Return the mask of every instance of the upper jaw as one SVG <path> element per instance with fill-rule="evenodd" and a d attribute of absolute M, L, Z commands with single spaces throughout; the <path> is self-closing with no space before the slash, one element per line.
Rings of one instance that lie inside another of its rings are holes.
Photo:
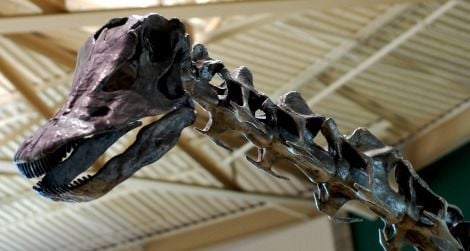
<path fill-rule="evenodd" d="M 72 151 L 80 145 L 94 137 L 135 126 L 138 122 L 129 122 L 123 125 L 105 128 L 98 128 L 94 125 L 78 119 L 75 119 L 69 116 L 57 116 L 52 118 L 44 125 L 37 132 L 22 143 L 16 153 L 13 160 L 22 175 L 28 178 L 39 177 L 53 168 L 62 161 L 62 158 L 66 157 L 67 153 Z"/>

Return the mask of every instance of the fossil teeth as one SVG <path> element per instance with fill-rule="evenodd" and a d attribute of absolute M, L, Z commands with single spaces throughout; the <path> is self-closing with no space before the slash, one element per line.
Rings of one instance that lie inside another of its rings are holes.
<path fill-rule="evenodd" d="M 24 172 L 25 170 L 26 177 L 30 178 L 32 177 L 31 173 L 31 169 L 29 165 L 30 165 L 30 163 L 26 163 L 24 167 Z"/>
<path fill-rule="evenodd" d="M 39 170 L 38 171 L 39 167 L 37 161 L 33 161 L 31 164 L 31 172 L 35 177 L 38 176 Z"/>
<path fill-rule="evenodd" d="M 15 155 L 13 162 L 18 168 L 18 169 L 23 176 L 30 178 L 38 177 L 44 174 L 48 171 L 55 167 L 59 162 L 64 161 L 70 157 L 79 144 L 80 143 L 74 142 L 65 145 L 53 153 L 48 155 L 38 154 L 35 160 L 28 161 L 21 159 L 19 155 Z"/>
<path fill-rule="evenodd" d="M 51 165 L 50 158 L 48 157 L 46 157 L 42 160 L 44 160 L 45 170 L 46 171 L 47 171 L 53 168 L 53 165 Z"/>
<path fill-rule="evenodd" d="M 65 193 L 67 193 L 76 188 L 82 185 L 87 181 L 93 177 L 93 175 L 89 174 L 90 175 L 83 176 L 72 181 L 71 183 L 57 186 L 53 187 L 46 187 L 44 186 L 42 181 L 40 181 L 32 188 L 35 190 L 43 194 L 48 194 L 53 195 L 59 197 L 63 197 Z"/>
<path fill-rule="evenodd" d="M 18 169 L 22 174 L 28 178 L 38 177 L 44 173 L 45 173 L 43 165 L 39 160 L 35 160 L 35 161 L 28 162 L 22 161 L 17 161 L 15 162 Z"/>
<path fill-rule="evenodd" d="M 65 185 L 60 187 L 61 189 L 61 193 L 65 193 L 69 191 L 72 186 L 70 185 Z"/>
<path fill-rule="evenodd" d="M 40 162 L 40 171 L 41 173 L 45 173 L 47 170 L 46 171 L 47 166 L 44 158 L 41 158 L 39 164 Z"/>

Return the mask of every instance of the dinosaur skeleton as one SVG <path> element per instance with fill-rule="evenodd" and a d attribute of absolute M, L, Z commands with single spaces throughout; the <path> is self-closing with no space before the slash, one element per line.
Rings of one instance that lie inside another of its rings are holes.
<path fill-rule="evenodd" d="M 465 222 L 461 211 L 433 192 L 395 148 L 387 146 L 365 129 L 357 129 L 350 135 L 342 136 L 333 119 L 312 112 L 299 93 L 290 92 L 282 96 L 277 103 L 255 89 L 251 73 L 245 66 L 230 72 L 220 60 L 211 59 L 204 45 L 197 44 L 192 49 L 183 24 L 177 19 L 168 20 L 154 13 L 144 17 L 136 16 L 112 19 L 92 36 L 81 49 L 70 96 L 62 108 L 37 132 L 20 146 L 14 160 L 22 174 L 28 178 L 43 177 L 34 189 L 40 194 L 53 200 L 70 201 L 87 201 L 100 197 L 141 168 L 157 160 L 176 144 L 182 129 L 192 124 L 195 119 L 193 99 L 209 113 L 207 125 L 199 131 L 207 135 L 217 144 L 225 147 L 220 135 L 227 131 L 237 131 L 258 148 L 258 159 L 247 158 L 255 166 L 278 178 L 285 178 L 272 171 L 273 164 L 282 159 L 292 162 L 315 187 L 313 195 L 317 209 L 337 221 L 352 222 L 358 219 L 337 217 L 337 212 L 346 203 L 352 200 L 358 201 L 376 213 L 386 223 L 380 233 L 380 241 L 385 250 L 399 250 L 402 245 L 408 243 L 420 250 L 470 250 L 470 222 Z M 95 174 L 82 176 L 107 148 L 129 131 L 142 125 L 139 119 L 165 113 L 161 119 L 142 128 L 133 144 L 121 154 L 112 158 Z M 320 133 L 328 143 L 326 149 L 313 141 Z M 215 74 L 224 81 L 219 85 L 210 84 Z"/>

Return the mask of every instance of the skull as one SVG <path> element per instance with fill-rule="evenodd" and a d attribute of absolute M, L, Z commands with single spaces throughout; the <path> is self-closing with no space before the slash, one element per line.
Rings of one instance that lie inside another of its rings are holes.
<path fill-rule="evenodd" d="M 88 40 L 80 50 L 71 92 L 66 102 L 47 123 L 21 145 L 16 154 L 14 160 L 22 174 L 28 178 L 44 176 L 35 188 L 42 195 L 57 200 L 87 200 L 100 196 L 122 181 L 122 177 L 131 175 L 141 167 L 142 163 L 124 171 L 108 163 L 96 174 L 86 178 L 75 179 L 84 172 L 117 140 L 132 129 L 141 125 L 139 119 L 176 110 L 162 119 L 164 120 L 148 126 L 146 137 L 138 137 L 134 145 L 144 145 L 158 143 L 166 150 L 175 144 L 181 130 L 192 123 L 194 119 L 192 99 L 184 92 L 180 77 L 181 69 L 191 64 L 189 44 L 189 39 L 184 29 L 184 25 L 177 19 L 168 20 L 156 14 L 151 14 L 144 17 L 134 16 L 112 19 L 92 36 Z M 96 186 L 103 172 L 109 174 L 112 167 L 122 173 L 105 185 L 101 184 L 100 192 L 87 196 L 78 191 L 87 186 Z M 153 135 L 150 130 L 175 137 L 162 142 L 156 142 L 159 135 Z M 169 127 L 166 132 L 160 128 L 165 126 Z M 121 157 L 126 156 L 124 151 Z"/>

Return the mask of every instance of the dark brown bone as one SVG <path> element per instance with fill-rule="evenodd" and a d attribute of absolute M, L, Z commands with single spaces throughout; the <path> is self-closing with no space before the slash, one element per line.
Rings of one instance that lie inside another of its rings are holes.
<path fill-rule="evenodd" d="M 299 93 L 293 92 L 284 94 L 275 105 L 266 95 L 254 90 L 252 74 L 245 66 L 230 73 L 220 61 L 211 59 L 203 45 L 195 45 L 192 56 L 193 70 L 184 72 L 183 76 L 185 89 L 209 112 L 210 120 L 201 132 L 207 134 L 216 143 L 221 144 L 221 134 L 228 130 L 234 130 L 242 134 L 258 148 L 258 157 L 256 161 L 247 157 L 254 165 L 278 177 L 271 168 L 276 161 L 284 158 L 296 165 L 315 186 L 314 197 L 317 209 L 336 220 L 350 222 L 358 219 L 338 218 L 336 214 L 346 202 L 357 200 L 372 210 L 386 223 L 380 235 L 381 244 L 385 250 L 400 250 L 402 245 L 408 243 L 421 250 L 469 250 L 469 223 L 463 221 L 462 213 L 454 205 L 448 205 L 444 199 L 433 192 L 428 186 L 415 172 L 410 163 L 403 158 L 397 149 L 385 145 L 364 128 L 358 129 L 348 136 L 342 136 L 333 119 L 316 114 L 311 111 Z M 314 139 L 319 131 L 329 144 L 326 149 L 314 143 Z M 216 87 L 210 84 L 211 77 L 217 73 L 225 82 Z M 264 118 L 256 117 L 257 110 L 264 113 Z"/>

